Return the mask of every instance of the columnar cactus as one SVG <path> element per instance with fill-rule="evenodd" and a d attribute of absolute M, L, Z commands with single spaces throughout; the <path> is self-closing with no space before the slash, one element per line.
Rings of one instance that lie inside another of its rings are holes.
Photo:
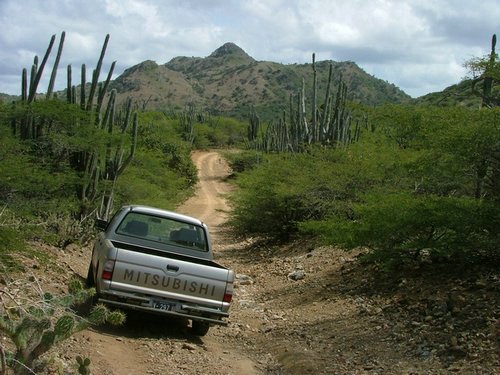
<path fill-rule="evenodd" d="M 328 141 L 327 136 L 330 125 L 331 117 L 330 119 L 331 109 L 331 99 L 330 95 L 331 85 L 333 73 L 333 66 L 331 63 L 329 66 L 329 73 L 325 96 L 324 105 L 322 114 L 320 127 L 319 142 L 324 143 Z"/>
<path fill-rule="evenodd" d="M 55 61 L 53 66 L 51 75 L 48 88 L 47 91 L 46 98 L 49 99 L 51 98 L 53 94 L 53 90 L 58 68 L 59 63 L 63 48 L 65 37 L 65 32 L 63 31 L 61 35 L 59 46 Z"/>
<path fill-rule="evenodd" d="M 72 79 L 72 70 L 71 65 L 68 65 L 67 68 L 67 90 L 66 95 L 68 104 L 69 103 L 74 104 L 72 93 L 73 92 Z"/>
<path fill-rule="evenodd" d="M 105 38 L 105 39 L 97 65 L 96 69 L 93 72 L 92 81 L 90 90 L 89 95 L 87 102 L 86 108 L 88 111 L 92 109 L 93 101 L 94 97 L 97 87 L 101 70 L 102 64 L 107 47 L 109 39 L 109 34 L 107 34 Z"/>
<path fill-rule="evenodd" d="M 312 56 L 313 81 L 312 114 L 312 142 L 317 142 L 318 140 L 318 134 L 317 111 L 317 74 L 315 62 L 315 53 L 313 53 Z"/>
<path fill-rule="evenodd" d="M 496 60 L 496 54 L 495 50 L 496 44 L 496 33 L 492 36 L 490 57 L 488 65 L 485 70 L 484 74 L 483 91 L 483 96 L 482 107 L 490 107 L 492 103 L 491 102 L 493 83 L 494 79 L 492 75 Z"/>
<path fill-rule="evenodd" d="M 192 144 L 194 141 L 194 127 L 196 119 L 195 107 L 193 103 L 189 103 L 181 114 L 180 119 L 180 124 L 183 131 L 183 136 L 184 140 Z"/>
<path fill-rule="evenodd" d="M 294 95 L 290 95 L 289 102 L 289 115 L 284 114 L 279 121 L 271 122 L 261 140 L 251 140 L 255 136 L 254 129 L 254 116 L 252 112 L 248 131 L 250 143 L 254 148 L 269 151 L 289 151 L 293 152 L 300 151 L 304 144 L 318 143 L 333 146 L 343 146 L 358 140 L 362 129 L 357 121 L 355 129 L 351 129 L 352 116 L 347 107 L 347 87 L 340 76 L 336 95 L 331 95 L 331 89 L 333 77 L 333 64 L 329 65 L 328 81 L 324 101 L 320 108 L 317 102 L 317 74 L 315 58 L 315 53 L 312 57 L 313 80 L 312 89 L 312 109 L 310 121 L 307 116 L 305 86 L 304 78 L 302 82 L 302 87 L 296 96 L 296 106 L 294 102 Z"/>
<path fill-rule="evenodd" d="M 482 98 L 481 107 L 486 107 L 488 108 L 500 106 L 500 97 L 494 93 L 493 86 L 496 84 L 500 83 L 500 67 L 497 61 L 496 46 L 496 34 L 493 34 L 491 42 L 491 50 L 488 59 L 474 59 L 465 64 L 468 68 L 474 72 L 481 72 L 480 76 L 473 79 L 472 82 L 472 92 Z M 482 91 L 476 88 L 477 84 L 482 84 Z"/>
<path fill-rule="evenodd" d="M 252 109 L 250 117 L 250 125 L 248 129 L 248 138 L 250 142 L 252 142 L 256 140 L 258 136 L 260 129 L 260 119 L 258 115 L 256 114 L 255 109 L 253 106 Z"/>
<path fill-rule="evenodd" d="M 50 54 L 52 48 L 55 41 L 55 35 L 52 35 L 50 42 L 39 68 L 37 65 L 37 58 L 35 59 L 35 63 L 33 64 L 32 77 L 31 83 L 29 91 L 28 102 L 30 103 L 35 100 L 36 93 L 38 85 L 42 76 L 44 68 Z"/>
<path fill-rule="evenodd" d="M 22 73 L 22 81 L 21 96 L 21 100 L 24 104 L 27 100 L 27 72 L 26 68 L 23 68 Z"/>
<path fill-rule="evenodd" d="M 86 65 L 82 63 L 81 71 L 81 75 L 80 94 L 80 107 L 85 110 L 86 100 Z"/>

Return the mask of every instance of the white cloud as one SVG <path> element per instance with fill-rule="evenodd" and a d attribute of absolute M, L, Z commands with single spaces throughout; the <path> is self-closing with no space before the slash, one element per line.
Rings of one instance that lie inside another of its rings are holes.
<path fill-rule="evenodd" d="M 0 92 L 18 93 L 19 77 L 23 67 L 30 68 L 35 54 L 42 56 L 45 52 L 51 35 L 66 31 L 66 39 L 61 66 L 72 64 L 75 68 L 84 63 L 90 68 L 95 66 L 106 33 L 111 35 L 104 64 L 117 60 L 116 73 L 121 73 L 124 69 L 148 59 L 164 63 L 176 56 L 207 56 L 225 42 L 235 42 L 255 59 L 286 63 L 303 63 L 311 61 L 311 54 L 315 52 L 318 60 L 353 61 L 375 76 L 395 84 L 415 96 L 442 89 L 460 80 L 465 73 L 462 67 L 464 61 L 474 56 L 482 56 L 488 52 L 492 33 L 499 32 L 500 6 L 497 0 L 484 0 L 473 4 L 464 0 L 246 0 L 186 0 L 181 2 L 173 0 L 88 0 L 84 3 L 74 0 L 0 0 Z"/>

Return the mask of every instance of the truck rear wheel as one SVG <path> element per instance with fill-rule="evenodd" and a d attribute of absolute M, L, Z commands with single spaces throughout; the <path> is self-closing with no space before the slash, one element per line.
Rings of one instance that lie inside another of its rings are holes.
<path fill-rule="evenodd" d="M 192 321 L 192 331 L 194 335 L 199 336 L 205 336 L 208 332 L 210 327 L 209 323 L 200 321 Z"/>
<path fill-rule="evenodd" d="M 92 267 L 92 263 L 90 263 L 87 275 L 86 282 L 86 286 L 90 288 L 95 286 L 95 284 Z"/>

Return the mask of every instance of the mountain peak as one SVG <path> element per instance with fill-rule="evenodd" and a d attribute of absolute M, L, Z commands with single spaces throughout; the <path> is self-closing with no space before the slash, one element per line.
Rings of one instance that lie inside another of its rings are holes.
<path fill-rule="evenodd" d="M 215 58 L 226 57 L 238 57 L 253 60 L 244 50 L 235 44 L 231 42 L 227 42 L 210 54 L 209 57 Z"/>
<path fill-rule="evenodd" d="M 133 66 L 125 70 L 124 73 L 125 75 L 129 75 L 135 72 L 139 72 L 150 71 L 155 70 L 158 66 L 156 62 L 152 60 L 146 60 Z"/>

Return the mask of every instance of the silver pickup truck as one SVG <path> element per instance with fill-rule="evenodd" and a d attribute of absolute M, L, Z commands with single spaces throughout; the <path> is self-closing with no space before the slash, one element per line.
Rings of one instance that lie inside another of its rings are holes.
<path fill-rule="evenodd" d="M 96 241 L 93 250 L 87 278 L 87 285 L 96 288 L 96 298 L 98 302 L 123 308 L 187 318 L 191 320 L 193 333 L 202 336 L 206 334 L 211 324 L 226 325 L 233 292 L 234 272 L 213 261 L 213 255 L 211 241 L 207 226 L 198 219 L 172 212 L 144 206 L 127 206 L 121 208 L 109 222 L 98 220 L 95 226 L 102 231 Z"/>

